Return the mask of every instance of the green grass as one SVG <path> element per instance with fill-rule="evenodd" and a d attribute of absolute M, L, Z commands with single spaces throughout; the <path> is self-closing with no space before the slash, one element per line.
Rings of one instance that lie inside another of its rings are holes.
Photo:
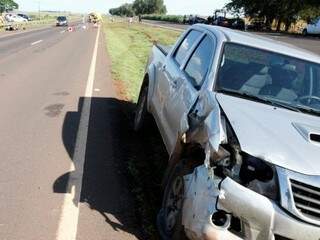
<path fill-rule="evenodd" d="M 184 17 L 181 15 L 143 15 L 142 18 L 145 19 L 150 20 L 163 21 L 177 23 L 183 23 L 183 21 Z"/>
<path fill-rule="evenodd" d="M 144 76 L 144 71 L 149 54 L 154 41 L 156 41 L 162 44 L 169 45 L 173 44 L 177 39 L 180 33 L 176 31 L 153 27 L 141 24 L 132 24 L 130 25 L 126 22 L 116 21 L 118 22 L 111 22 L 105 19 L 104 22 L 104 30 L 107 41 L 107 48 L 112 64 L 112 76 L 115 81 L 121 81 L 123 86 L 125 87 L 125 93 L 127 98 L 135 103 L 137 100 L 140 88 L 141 82 Z"/>

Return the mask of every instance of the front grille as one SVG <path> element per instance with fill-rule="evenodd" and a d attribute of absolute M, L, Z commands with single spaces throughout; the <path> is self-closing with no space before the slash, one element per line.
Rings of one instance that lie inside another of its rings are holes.
<path fill-rule="evenodd" d="M 313 220 L 320 221 L 320 188 L 319 188 L 294 180 L 290 179 L 292 190 L 295 205 L 298 211 L 306 217 L 311 219 Z"/>

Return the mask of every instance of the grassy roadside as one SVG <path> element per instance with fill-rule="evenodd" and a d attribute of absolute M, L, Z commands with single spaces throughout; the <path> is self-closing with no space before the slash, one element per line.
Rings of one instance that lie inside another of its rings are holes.
<path fill-rule="evenodd" d="M 127 177 L 135 205 L 135 212 L 137 224 L 140 226 L 140 231 L 144 239 L 159 239 L 156 224 L 156 216 L 161 205 L 162 193 L 161 181 L 166 167 L 168 156 L 158 131 L 155 125 L 151 123 L 146 127 L 147 131 L 143 131 L 138 134 L 133 131 L 132 126 L 134 115 L 134 106 L 130 109 L 124 109 L 120 110 L 126 117 L 124 122 L 122 128 L 126 129 L 126 143 L 133 141 L 123 154 L 126 154 L 125 161 Z M 115 84 L 122 97 L 131 102 L 136 102 L 140 88 L 141 82 L 143 78 L 144 70 L 149 53 L 154 41 L 168 45 L 173 44 L 181 33 L 175 31 L 138 24 L 129 24 L 125 22 L 121 22 L 111 22 L 105 21 L 103 26 L 107 44 L 106 48 L 111 59 L 112 75 Z"/>
<path fill-rule="evenodd" d="M 121 90 L 127 99 L 136 102 L 140 88 L 141 82 L 143 76 L 146 63 L 149 53 L 154 41 L 156 41 L 162 44 L 169 45 L 173 44 L 181 33 L 175 31 L 159 28 L 149 26 L 135 23 L 130 25 L 126 22 L 111 22 L 105 19 L 104 24 L 104 30 L 107 41 L 107 48 L 112 64 L 112 76 L 116 83 L 116 85 L 120 85 Z"/>

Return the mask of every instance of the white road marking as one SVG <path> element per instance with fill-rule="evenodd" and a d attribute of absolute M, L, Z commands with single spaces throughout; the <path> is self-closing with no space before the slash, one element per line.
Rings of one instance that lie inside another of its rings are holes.
<path fill-rule="evenodd" d="M 86 147 L 87 140 L 91 106 L 91 100 L 93 89 L 95 74 L 97 56 L 99 39 L 100 33 L 100 27 L 97 34 L 90 68 L 87 83 L 83 105 L 81 112 L 81 117 L 79 125 L 74 153 L 73 161 L 70 166 L 69 184 L 71 187 L 71 193 L 65 194 L 62 209 L 62 213 L 60 218 L 58 230 L 56 234 L 56 240 L 76 240 L 77 231 L 79 214 L 79 205 L 81 193 L 83 173 L 85 159 Z"/>
<path fill-rule="evenodd" d="M 38 41 L 31 43 L 31 46 L 38 44 L 44 41 L 42 40 L 38 40 Z"/>
<path fill-rule="evenodd" d="M 100 92 L 100 89 L 99 88 L 95 88 L 94 91 L 96 92 Z"/>

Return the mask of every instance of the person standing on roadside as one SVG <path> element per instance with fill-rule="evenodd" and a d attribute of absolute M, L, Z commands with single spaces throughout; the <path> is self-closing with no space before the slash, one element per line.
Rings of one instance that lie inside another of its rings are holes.
<path fill-rule="evenodd" d="M 193 25 L 192 24 L 193 17 L 190 13 L 188 21 L 189 25 Z"/>

